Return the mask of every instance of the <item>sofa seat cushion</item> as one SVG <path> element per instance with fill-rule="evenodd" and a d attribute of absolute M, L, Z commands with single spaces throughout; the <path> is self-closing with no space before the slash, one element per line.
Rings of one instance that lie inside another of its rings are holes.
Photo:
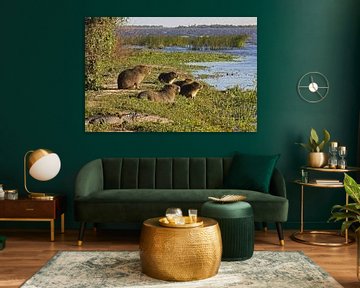
<path fill-rule="evenodd" d="M 276 221 L 283 222 L 287 221 L 288 201 L 286 198 L 249 190 L 227 189 L 138 189 L 110 189 L 96 192 L 85 197 L 75 199 L 75 203 L 87 206 L 87 204 L 93 207 L 99 206 L 104 207 L 117 207 L 120 211 L 122 204 L 127 207 L 132 205 L 141 207 L 142 206 L 147 209 L 151 206 L 161 206 L 160 212 L 165 209 L 174 205 L 183 209 L 187 209 L 192 207 L 199 209 L 204 202 L 207 201 L 209 196 L 218 197 L 229 194 L 243 195 L 247 197 L 246 201 L 252 205 L 254 212 L 254 220 L 258 222 L 269 221 Z"/>

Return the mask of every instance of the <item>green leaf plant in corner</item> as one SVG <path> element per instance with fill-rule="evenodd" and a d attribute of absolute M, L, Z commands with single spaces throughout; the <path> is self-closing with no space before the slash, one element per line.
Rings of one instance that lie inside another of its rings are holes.
<path fill-rule="evenodd" d="M 348 229 L 352 226 L 356 227 L 356 232 L 360 231 L 360 225 L 355 225 L 360 223 L 360 185 L 356 183 L 354 179 L 345 173 L 344 181 L 344 185 L 346 193 L 352 198 L 354 202 L 347 205 L 334 205 L 331 212 L 331 216 L 328 221 L 343 221 L 341 228 L 342 233 L 347 229 Z"/>
<path fill-rule="evenodd" d="M 315 129 L 313 128 L 311 128 L 310 135 L 308 143 L 295 143 L 301 146 L 310 152 L 323 152 L 325 144 L 330 140 L 330 133 L 325 129 L 323 129 L 323 132 L 324 138 L 321 142 L 319 139 L 319 137 Z"/>

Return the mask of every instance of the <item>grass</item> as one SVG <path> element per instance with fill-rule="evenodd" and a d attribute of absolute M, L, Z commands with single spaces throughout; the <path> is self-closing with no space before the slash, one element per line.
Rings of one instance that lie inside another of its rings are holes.
<path fill-rule="evenodd" d="M 164 85 L 156 80 L 160 72 L 169 71 L 175 71 L 183 78 L 194 78 L 190 72 L 197 67 L 185 63 L 190 62 L 231 61 L 233 56 L 219 53 L 183 52 L 165 52 L 157 50 L 141 49 L 135 51 L 128 57 L 113 65 L 113 69 L 108 76 L 109 87 L 115 88 L 111 90 L 89 91 L 85 92 L 85 118 L 96 114 L 113 115 L 119 112 L 129 111 L 141 114 L 155 115 L 171 120 L 167 123 L 141 122 L 124 122 L 121 126 L 105 124 L 91 125 L 86 125 L 86 131 L 91 132 L 123 131 L 150 132 L 256 132 L 257 114 L 257 90 L 243 90 L 238 87 L 223 91 L 219 91 L 200 81 L 204 86 L 193 100 L 180 95 L 176 96 L 176 103 L 158 103 L 135 98 L 140 91 L 124 90 L 117 90 L 115 86 L 118 71 L 141 64 L 153 66 L 152 72 L 141 85 L 142 89 L 158 89 Z"/>
<path fill-rule="evenodd" d="M 186 52 L 166 52 L 158 50 L 146 49 L 134 49 L 128 57 L 120 59 L 113 67 L 116 71 L 116 72 L 122 69 L 136 66 L 140 63 L 144 65 L 149 65 L 157 67 L 162 68 L 162 69 L 166 67 L 181 70 L 186 72 L 190 72 L 200 67 L 196 65 L 189 65 L 186 63 L 193 62 L 204 62 L 231 61 L 236 58 L 235 56 L 223 53 L 205 53 L 192 51 Z"/>
<path fill-rule="evenodd" d="M 161 49 L 165 47 L 171 47 L 175 46 L 180 47 L 184 47 L 188 48 L 192 50 L 216 50 L 234 48 L 240 48 L 244 46 L 246 41 L 249 36 L 245 34 L 241 35 L 231 35 L 197 36 L 168 35 L 149 35 L 129 36 L 124 38 L 124 42 L 128 45 L 137 45 L 147 47 L 153 49 Z"/>

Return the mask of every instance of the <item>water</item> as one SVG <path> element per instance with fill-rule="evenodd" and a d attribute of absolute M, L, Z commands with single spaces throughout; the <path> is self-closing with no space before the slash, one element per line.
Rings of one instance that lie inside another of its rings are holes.
<path fill-rule="evenodd" d="M 220 90 L 225 90 L 233 87 L 238 86 L 244 89 L 256 89 L 257 81 L 257 46 L 252 43 L 247 43 L 245 47 L 241 49 L 217 51 L 219 52 L 232 54 L 238 57 L 234 61 L 226 62 L 192 62 L 187 64 L 192 65 L 196 65 L 204 67 L 204 68 L 197 70 L 193 72 L 194 76 L 200 77 L 206 83 Z"/>
<path fill-rule="evenodd" d="M 241 49 L 211 50 L 200 52 L 213 53 L 228 53 L 237 57 L 232 61 L 216 62 L 190 62 L 189 65 L 201 66 L 203 68 L 193 71 L 194 76 L 198 78 L 217 89 L 222 90 L 238 86 L 244 89 L 256 89 L 257 81 L 257 27 L 255 26 L 208 28 L 210 27 L 179 27 L 175 28 L 157 27 L 147 27 L 135 26 L 125 32 L 129 35 L 182 35 L 193 36 L 216 35 L 248 34 L 250 36 L 245 46 Z M 180 47 L 165 47 L 162 51 L 174 52 L 175 51 L 190 51 L 186 48 Z"/>

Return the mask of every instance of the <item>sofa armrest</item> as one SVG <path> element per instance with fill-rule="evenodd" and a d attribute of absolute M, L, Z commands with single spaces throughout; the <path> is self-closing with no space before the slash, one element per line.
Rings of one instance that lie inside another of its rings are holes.
<path fill-rule="evenodd" d="M 286 186 L 284 178 L 281 172 L 276 168 L 275 168 L 271 179 L 269 193 L 273 195 L 282 197 L 287 198 L 286 190 Z"/>
<path fill-rule="evenodd" d="M 77 175 L 75 182 L 75 200 L 89 195 L 94 192 L 98 191 L 103 190 L 103 168 L 101 159 L 96 159 L 84 165 L 80 170 Z"/>

